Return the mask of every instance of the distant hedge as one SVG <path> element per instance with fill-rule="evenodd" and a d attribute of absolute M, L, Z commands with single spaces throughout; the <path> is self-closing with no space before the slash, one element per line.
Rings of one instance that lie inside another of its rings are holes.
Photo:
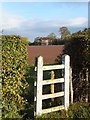
<path fill-rule="evenodd" d="M 19 36 L 15 36 L 3 35 L 2 38 L 2 84 L 3 86 L 2 90 L 3 92 L 2 96 L 3 100 L 2 104 L 3 108 L 3 113 L 2 111 L 3 118 L 21 118 L 20 113 L 21 110 L 24 109 L 24 106 L 27 102 L 25 98 L 23 96 L 23 91 L 24 93 L 28 85 L 25 79 L 26 69 L 28 64 L 27 63 L 27 51 L 26 47 L 27 43 L 26 39 Z"/>

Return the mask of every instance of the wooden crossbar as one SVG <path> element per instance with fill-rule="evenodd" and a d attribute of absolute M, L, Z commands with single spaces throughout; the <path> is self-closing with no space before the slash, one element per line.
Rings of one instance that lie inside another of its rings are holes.
<path fill-rule="evenodd" d="M 43 71 L 50 70 L 63 69 L 64 69 L 65 65 L 63 64 L 61 65 L 53 65 L 47 66 L 43 66 Z M 35 67 L 35 71 L 37 71 L 37 67 Z"/>
<path fill-rule="evenodd" d="M 63 83 L 64 82 L 64 78 L 60 78 L 56 79 L 52 80 L 54 81 L 50 80 L 44 80 L 42 81 L 42 85 L 46 85 L 54 83 Z"/>
<path fill-rule="evenodd" d="M 42 95 L 42 100 L 52 98 L 63 96 L 64 96 L 64 92 L 62 92 L 64 91 L 55 93 L 51 94 L 48 94 Z"/>
<path fill-rule="evenodd" d="M 44 109 L 42 111 L 43 114 L 53 112 L 61 110 L 65 108 L 64 105 L 59 106 L 54 107 L 50 108 Z"/>

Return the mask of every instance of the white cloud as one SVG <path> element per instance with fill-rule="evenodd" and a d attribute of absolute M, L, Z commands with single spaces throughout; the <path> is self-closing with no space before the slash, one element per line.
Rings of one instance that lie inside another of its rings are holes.
<path fill-rule="evenodd" d="M 2 28 L 5 29 L 10 29 L 19 28 L 21 25 L 23 21 L 24 23 L 24 18 L 20 17 L 16 15 L 14 15 L 5 11 L 3 11 L 2 14 Z"/>
<path fill-rule="evenodd" d="M 88 19 L 83 17 L 78 17 L 80 18 L 76 18 L 69 21 L 70 22 L 69 25 L 74 27 L 78 27 L 83 26 L 84 28 L 85 24 L 89 23 L 88 22 Z"/>
<path fill-rule="evenodd" d="M 81 17 L 72 19 L 64 20 L 61 19 L 55 20 L 56 19 L 52 20 L 44 20 L 37 18 L 32 18 L 26 19 L 22 17 L 15 15 L 12 14 L 4 11 L 4 13 L 2 17 L 2 21 L 1 20 L 0 18 L 0 22 L 2 22 L 2 28 L 3 30 L 4 28 L 4 33 L 7 34 L 17 34 L 22 36 L 26 36 L 27 37 L 32 41 L 32 39 L 33 39 L 38 36 L 45 36 L 52 32 L 56 32 L 54 33 L 58 34 L 59 28 L 63 26 L 72 27 L 76 28 L 79 27 L 87 27 L 88 20 L 86 19 L 88 18 L 83 18 Z"/>
<path fill-rule="evenodd" d="M 56 27 L 61 26 L 65 26 L 69 27 L 70 26 L 75 27 L 84 26 L 88 21 L 88 19 L 83 17 L 73 18 L 75 19 L 61 20 L 63 19 L 55 20 L 44 20 L 36 18 L 33 18 L 25 19 L 22 17 L 16 16 L 8 13 L 4 13 L 2 16 L 2 21 L 0 19 L 0 22 L 2 22 L 2 27 L 4 29 L 15 29 L 13 28 L 18 29 L 24 29 L 22 28 L 26 29 L 24 28 L 29 29 L 27 28 L 32 29 L 34 29 L 38 27 L 39 28 Z"/>

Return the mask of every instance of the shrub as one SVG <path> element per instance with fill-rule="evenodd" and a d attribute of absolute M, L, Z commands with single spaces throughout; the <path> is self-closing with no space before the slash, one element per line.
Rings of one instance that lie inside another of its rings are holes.
<path fill-rule="evenodd" d="M 83 103 L 77 102 L 75 103 L 69 107 L 68 112 L 68 116 L 71 118 L 90 118 L 90 108 L 89 103 L 84 103 L 86 102 Z"/>
<path fill-rule="evenodd" d="M 0 39 L 2 39 L 2 81 L 3 79 L 2 83 L 3 87 L 2 89 L 3 93 L 2 95 L 3 99 L 2 106 L 3 104 L 3 113 L 2 111 L 3 118 L 21 118 L 20 113 L 21 110 L 24 109 L 24 104 L 26 104 L 27 103 L 25 98 L 23 96 L 23 91 L 24 93 L 28 85 L 26 82 L 25 77 L 27 65 L 27 51 L 26 47 L 27 43 L 25 39 L 19 36 L 15 36 L 3 35 Z"/>

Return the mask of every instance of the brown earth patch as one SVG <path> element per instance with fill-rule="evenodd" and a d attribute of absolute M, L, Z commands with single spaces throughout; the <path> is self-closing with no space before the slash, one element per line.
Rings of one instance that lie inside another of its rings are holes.
<path fill-rule="evenodd" d="M 39 56 L 42 56 L 44 61 L 44 64 L 55 64 L 56 62 L 56 60 L 57 56 L 61 55 L 63 53 L 64 45 L 50 45 L 46 46 L 27 46 L 28 54 L 28 60 L 29 64 L 35 64 L 35 58 Z"/>

